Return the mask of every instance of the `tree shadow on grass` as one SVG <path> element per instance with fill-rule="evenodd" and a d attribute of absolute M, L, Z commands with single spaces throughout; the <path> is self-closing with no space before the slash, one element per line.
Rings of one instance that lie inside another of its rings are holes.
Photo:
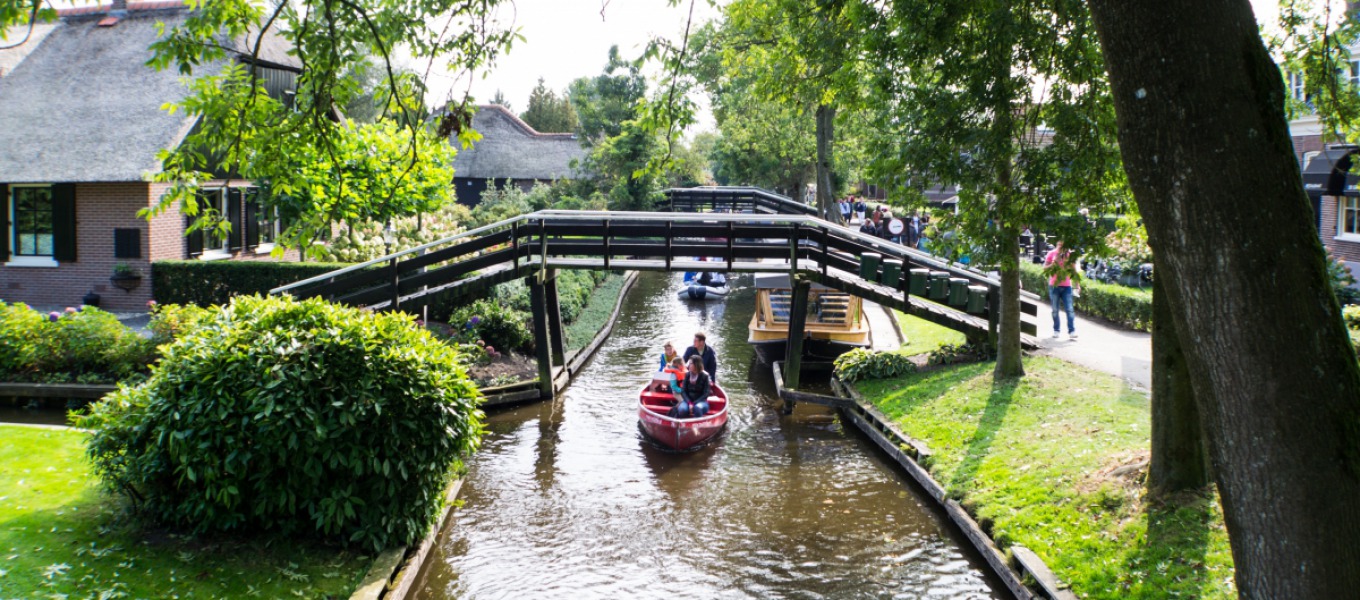
<path fill-rule="evenodd" d="M 1212 591 L 1216 587 L 1222 588 L 1224 581 L 1231 578 L 1232 571 L 1220 574 L 1206 573 L 1206 560 L 1211 542 L 1211 530 L 1214 511 L 1211 506 L 1213 490 L 1210 485 L 1207 490 L 1180 493 L 1167 498 L 1150 500 L 1146 507 L 1147 529 L 1141 545 L 1128 553 L 1123 565 L 1112 565 L 1123 572 L 1109 575 L 1120 579 L 1129 597 L 1164 597 L 1195 598 L 1219 594 Z"/>
<path fill-rule="evenodd" d="M 1019 382 L 1018 378 L 993 380 L 991 391 L 982 415 L 964 452 L 961 462 L 954 472 L 947 487 L 950 495 L 959 498 L 972 488 L 980 466 L 990 453 L 990 449 L 1010 407 Z"/>

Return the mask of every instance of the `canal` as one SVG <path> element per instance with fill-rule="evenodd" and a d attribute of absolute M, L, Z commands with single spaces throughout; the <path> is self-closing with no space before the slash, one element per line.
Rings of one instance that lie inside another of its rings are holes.
<path fill-rule="evenodd" d="M 753 365 L 754 351 L 745 343 L 754 295 L 749 275 L 735 278 L 735 290 L 726 300 L 704 304 L 677 301 L 679 274 L 644 273 L 624 302 L 615 331 L 580 377 L 557 400 L 489 413 L 482 448 L 470 459 L 460 501 L 421 574 L 415 598 L 608 598 L 1003 598 L 1006 594 L 895 467 L 828 409 L 801 406 L 791 415 L 782 415 L 767 365 Z M 718 377 L 733 400 L 728 429 L 714 445 L 689 455 L 668 454 L 653 447 L 637 429 L 636 392 L 656 367 L 664 340 L 686 348 L 697 330 L 705 330 L 720 359 Z"/>

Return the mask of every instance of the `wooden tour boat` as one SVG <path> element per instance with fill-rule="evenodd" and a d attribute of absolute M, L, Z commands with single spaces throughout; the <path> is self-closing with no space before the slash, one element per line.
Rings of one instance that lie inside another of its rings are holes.
<path fill-rule="evenodd" d="M 728 401 L 726 393 L 715 383 L 711 385 L 713 393 L 709 399 L 709 411 L 706 416 L 695 418 L 677 418 L 666 416 L 676 401 L 671 391 L 655 391 L 658 380 L 647 384 L 641 389 L 638 410 L 639 420 L 644 433 L 663 446 L 672 450 L 683 451 L 695 449 L 716 436 L 725 427 L 728 417 Z"/>
<path fill-rule="evenodd" d="M 861 298 L 818 284 L 813 284 L 809 290 L 808 309 L 805 326 L 804 354 L 811 357 L 833 358 L 855 348 L 866 348 L 870 346 L 869 321 L 863 310 Z M 755 277 L 756 307 L 749 326 L 748 342 L 754 345 L 761 360 L 766 362 L 784 359 L 789 333 L 789 318 L 792 308 L 792 288 L 788 276 L 783 274 L 760 274 Z"/>

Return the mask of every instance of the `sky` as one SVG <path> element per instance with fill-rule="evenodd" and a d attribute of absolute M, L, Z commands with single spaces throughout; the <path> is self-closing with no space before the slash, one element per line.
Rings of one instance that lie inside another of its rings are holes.
<path fill-rule="evenodd" d="M 684 0 L 672 8 L 666 0 L 515 0 L 512 6 L 505 6 L 497 17 L 505 24 L 513 23 L 525 40 L 516 43 L 509 53 L 499 58 L 495 67 L 487 77 L 472 82 L 471 92 L 479 103 L 487 103 L 499 89 L 517 113 L 526 109 L 529 94 L 541 76 L 548 87 L 560 94 L 574 78 L 601 75 L 611 45 L 617 44 L 624 59 L 640 56 L 649 40 L 656 36 L 678 40 L 683 36 L 691 0 Z M 432 97 L 442 99 L 452 86 L 460 93 L 467 85 L 466 81 L 456 82 L 447 77 L 432 77 L 429 83 Z M 705 0 L 693 0 L 695 25 L 714 18 L 719 12 Z"/>

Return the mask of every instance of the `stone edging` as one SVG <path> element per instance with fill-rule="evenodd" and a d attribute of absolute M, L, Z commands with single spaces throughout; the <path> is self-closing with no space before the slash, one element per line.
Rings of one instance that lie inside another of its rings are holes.
<path fill-rule="evenodd" d="M 1021 573 L 1013 568 L 1005 555 L 960 504 L 947 496 L 946 491 L 916 459 L 932 455 L 928 445 L 905 434 L 883 414 L 864 400 L 863 396 L 850 385 L 833 378 L 832 384 L 838 396 L 822 396 L 823 401 L 817 403 L 837 407 L 854 425 L 903 468 L 960 530 L 986 562 L 991 570 L 1018 600 L 1028 600 L 1047 597 L 1056 600 L 1075 600 L 1076 596 L 1056 578 L 1040 558 L 1023 546 L 1015 545 L 1010 548 L 1020 568 L 1034 579 L 1045 594 L 1037 594 L 1024 584 Z M 807 401 L 809 396 L 819 395 L 785 389 L 777 383 L 781 397 L 785 399 Z"/>
<path fill-rule="evenodd" d="M 390 549 L 380 553 L 354 593 L 350 596 L 350 600 L 377 600 L 405 598 L 409 594 L 429 555 L 434 543 L 445 526 L 452 512 L 453 506 L 462 485 L 462 478 L 452 481 L 446 489 L 444 506 L 433 528 L 416 547 L 405 546 Z"/>

